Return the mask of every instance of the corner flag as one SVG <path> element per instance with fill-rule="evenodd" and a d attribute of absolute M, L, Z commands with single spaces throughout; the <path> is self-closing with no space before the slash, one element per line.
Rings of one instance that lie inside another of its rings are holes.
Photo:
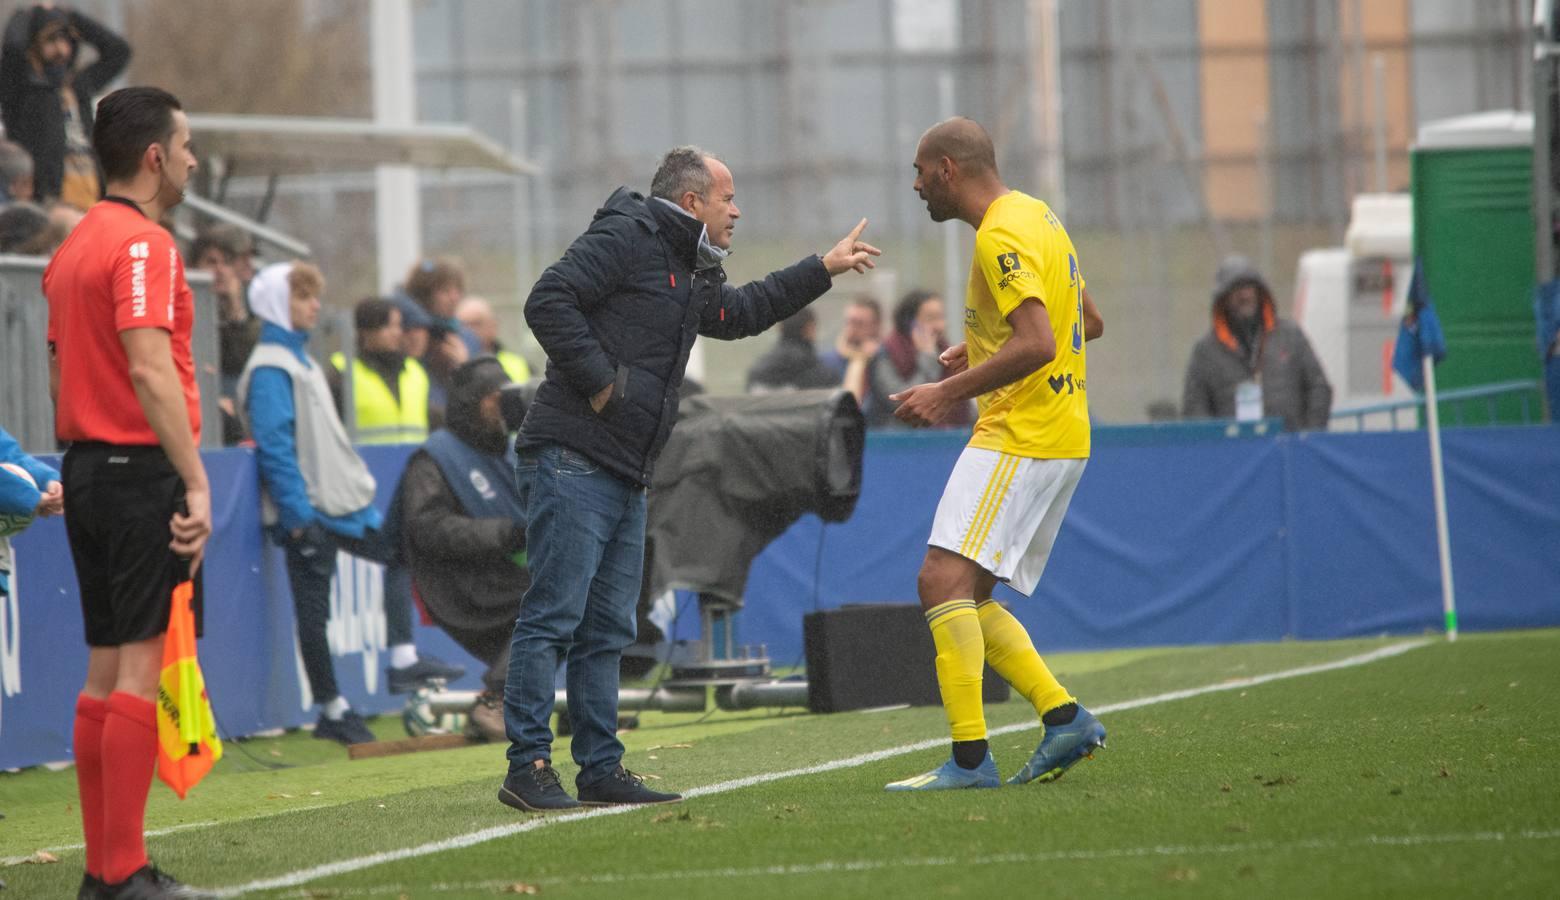
<path fill-rule="evenodd" d="M 1437 364 L 1447 355 L 1444 335 L 1423 275 L 1421 264 L 1416 259 L 1411 280 L 1407 300 L 1409 307 L 1401 323 L 1393 355 L 1393 368 L 1415 392 L 1424 393 L 1425 383 L 1421 359 L 1428 356 Z"/>

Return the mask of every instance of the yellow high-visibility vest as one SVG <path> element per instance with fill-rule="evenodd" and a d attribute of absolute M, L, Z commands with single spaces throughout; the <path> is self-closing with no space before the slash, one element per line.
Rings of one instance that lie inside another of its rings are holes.
<path fill-rule="evenodd" d="M 507 350 L 500 350 L 495 356 L 510 379 L 515 383 L 523 384 L 529 381 L 531 377 L 530 367 L 524 358 L 519 355 Z"/>
<path fill-rule="evenodd" d="M 352 391 L 357 414 L 357 442 L 367 444 L 421 443 L 428 437 L 428 404 L 430 384 L 426 371 L 418 360 L 407 358 L 398 379 L 399 403 L 379 375 L 358 358 L 354 358 Z M 344 372 L 345 359 L 343 353 L 332 354 L 331 361 L 338 372 Z"/>

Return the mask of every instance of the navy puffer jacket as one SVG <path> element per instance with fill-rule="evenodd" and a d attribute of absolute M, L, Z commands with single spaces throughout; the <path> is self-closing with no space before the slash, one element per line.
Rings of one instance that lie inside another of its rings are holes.
<path fill-rule="evenodd" d="M 642 486 L 650 485 L 654 464 L 678 416 L 678 389 L 696 335 L 730 340 L 755 335 L 796 312 L 827 291 L 832 282 L 820 258 L 815 255 L 740 288 L 728 286 L 720 266 L 694 271 L 702 223 L 674 208 L 620 187 L 596 213 L 591 225 L 537 281 L 524 307 L 527 323 L 548 357 L 545 379 L 528 410 L 517 443 L 522 449 L 555 443 L 584 454 L 615 475 Z M 591 410 L 590 397 L 612 384 L 611 399 L 599 414 Z"/>

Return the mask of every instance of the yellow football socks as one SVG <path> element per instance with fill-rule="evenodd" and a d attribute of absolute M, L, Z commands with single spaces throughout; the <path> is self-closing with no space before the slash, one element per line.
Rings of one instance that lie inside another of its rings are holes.
<path fill-rule="evenodd" d="M 1019 693 L 1030 701 L 1039 714 L 1075 700 L 1058 682 L 1035 649 L 1027 632 L 1020 622 L 998 603 L 992 600 L 984 600 L 977 606 L 978 618 L 984 641 L 985 661 Z"/>
<path fill-rule="evenodd" d="M 980 619 L 973 600 L 951 600 L 924 612 L 937 650 L 936 669 L 942 697 L 954 741 L 984 740 L 987 736 L 982 701 L 982 679 L 985 646 Z"/>

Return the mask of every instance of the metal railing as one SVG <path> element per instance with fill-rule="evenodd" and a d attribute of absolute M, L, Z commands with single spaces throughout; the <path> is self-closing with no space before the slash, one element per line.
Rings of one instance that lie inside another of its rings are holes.
<path fill-rule="evenodd" d="M 1509 398 L 1516 401 L 1521 424 L 1533 424 L 1542 420 L 1543 401 L 1540 396 L 1541 384 L 1535 380 L 1515 380 L 1473 387 L 1439 391 L 1437 397 L 1438 406 L 1443 410 L 1443 423 L 1447 425 L 1492 425 L 1500 423 L 1502 401 Z M 1423 396 L 1332 410 L 1330 421 L 1332 430 L 1352 430 L 1338 427 L 1339 423 L 1352 419 L 1355 431 L 1378 430 L 1412 430 L 1420 427 L 1420 412 L 1426 403 Z M 1482 404 L 1484 416 L 1476 418 L 1466 412 L 1470 406 L 1477 409 Z M 1414 411 L 1410 421 L 1403 425 L 1399 414 L 1408 410 Z M 1367 419 L 1373 420 L 1367 428 Z"/>
<path fill-rule="evenodd" d="M 0 254 L 0 424 L 15 437 L 25 452 L 50 453 L 57 449 L 54 426 L 54 413 L 49 393 L 49 366 L 47 340 L 48 307 L 40 285 L 47 258 Z M 217 402 L 219 392 L 217 310 L 209 274 L 190 270 L 186 277 L 195 295 L 195 325 L 192 342 L 202 409 L 202 447 L 221 446 L 221 418 Z"/>

